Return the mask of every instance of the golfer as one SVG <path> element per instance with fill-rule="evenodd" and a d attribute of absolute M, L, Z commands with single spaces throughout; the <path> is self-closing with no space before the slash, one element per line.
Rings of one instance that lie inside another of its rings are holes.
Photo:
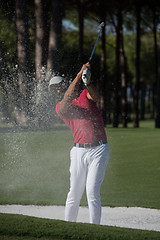
<path fill-rule="evenodd" d="M 106 167 L 109 160 L 109 149 L 107 139 L 101 114 L 96 104 L 98 98 L 98 94 L 91 83 L 91 78 L 90 63 L 85 63 L 77 75 L 69 86 L 62 77 L 56 76 L 51 79 L 49 85 L 49 89 L 55 93 L 59 100 L 56 106 L 56 112 L 64 122 L 68 125 L 72 132 L 74 141 L 74 145 L 70 152 L 70 189 L 66 200 L 65 215 L 65 221 L 76 221 L 77 219 L 80 202 L 86 186 L 86 193 L 88 202 L 90 219 L 90 223 L 100 224 L 101 214 L 101 207 L 100 190 L 101 184 L 104 178 Z M 79 87 L 82 80 L 86 88 L 80 92 Z"/>

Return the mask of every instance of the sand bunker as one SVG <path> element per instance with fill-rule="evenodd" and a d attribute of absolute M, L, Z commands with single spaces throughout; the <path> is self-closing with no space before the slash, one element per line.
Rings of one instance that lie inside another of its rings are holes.
<path fill-rule="evenodd" d="M 158 231 L 160 231 L 160 210 L 158 209 L 154 209 L 135 207 L 113 207 L 115 208 L 107 207 L 102 207 L 102 212 L 101 225 L 107 225 L 120 227 L 140 229 Z M 47 206 L 27 205 L 0 205 L 0 213 L 6 213 L 19 214 L 44 218 L 62 220 L 64 220 L 64 206 Z M 87 207 L 80 207 L 79 209 L 79 213 L 77 222 L 83 222 L 88 223 L 89 221 L 89 211 Z"/>

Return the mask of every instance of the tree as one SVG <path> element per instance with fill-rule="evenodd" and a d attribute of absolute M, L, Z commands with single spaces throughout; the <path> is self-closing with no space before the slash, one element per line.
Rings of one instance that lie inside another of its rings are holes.
<path fill-rule="evenodd" d="M 120 33 L 120 39 L 121 47 L 120 45 L 121 61 L 121 102 L 122 108 L 121 106 L 122 123 L 123 127 L 125 128 L 127 127 L 128 119 L 128 111 L 127 94 L 127 60 L 124 48 L 124 44 L 123 27 L 123 15 L 122 17 L 122 23 Z"/>
<path fill-rule="evenodd" d="M 78 7 L 79 23 L 79 58 L 81 65 L 83 61 L 83 48 L 84 32 L 84 0 L 78 0 Z"/>
<path fill-rule="evenodd" d="M 116 32 L 116 44 L 115 55 L 116 57 L 115 70 L 114 89 L 114 102 L 113 119 L 113 127 L 118 127 L 119 123 L 120 105 L 120 95 L 121 77 L 120 60 L 120 33 L 122 25 L 122 11 L 120 6 L 118 6 L 118 7 L 116 10 L 116 21 L 115 23 L 113 14 L 111 17 L 112 19 L 112 23 L 115 28 Z"/>
<path fill-rule="evenodd" d="M 155 104 L 156 110 L 155 122 L 155 126 L 156 128 L 160 128 L 160 54 L 158 50 L 157 37 L 157 31 L 158 19 L 159 13 L 156 9 L 155 4 L 152 9 L 153 15 L 153 25 L 154 41 L 155 58 L 155 76 L 156 82 L 155 80 L 156 92 L 156 100 Z M 160 5 L 159 8 L 160 10 Z"/>
<path fill-rule="evenodd" d="M 27 14 L 26 1 L 24 0 L 16 0 L 16 21 L 17 41 L 17 51 L 18 71 L 18 78 L 19 94 L 18 99 L 16 104 L 17 106 L 16 111 L 17 121 L 22 125 L 26 126 L 27 124 L 28 119 L 30 111 L 30 104 L 31 84 L 31 70 L 30 66 L 31 62 L 30 61 L 29 42 L 28 23 Z"/>
<path fill-rule="evenodd" d="M 48 55 L 47 66 L 47 78 L 48 78 L 53 74 L 59 73 L 60 69 L 60 53 L 61 41 L 62 25 L 63 7 L 63 0 L 53 0 L 55 1 L 51 1 L 51 22 L 50 26 L 49 43 Z"/>
<path fill-rule="evenodd" d="M 145 5 L 145 14 L 142 20 L 147 28 L 149 27 L 152 31 L 153 32 L 154 46 L 154 59 L 150 58 L 152 57 L 147 57 L 147 62 L 149 62 L 149 68 L 150 72 L 155 76 L 151 79 L 156 79 L 149 84 L 152 84 L 153 94 L 154 95 L 153 100 L 153 118 L 155 113 L 155 127 L 159 128 L 160 126 L 160 72 L 159 61 L 160 57 L 159 55 L 158 40 L 157 35 L 158 37 L 158 30 L 160 7 L 160 3 L 155 0 L 148 0 Z M 151 60 L 154 64 L 154 70 L 151 71 Z M 147 77 L 148 79 L 148 75 L 147 73 Z"/>
<path fill-rule="evenodd" d="M 116 35 L 115 61 L 115 73 L 113 85 L 114 99 L 113 120 L 113 127 L 118 127 L 120 120 L 122 120 L 123 127 L 127 127 L 127 74 L 127 61 L 125 53 L 124 43 L 123 36 L 123 19 L 127 12 L 130 8 L 130 0 L 129 2 L 125 0 L 124 0 L 120 2 L 115 0 L 111 3 L 113 4 L 112 9 L 113 9 L 110 14 L 111 22 L 114 27 Z"/>
<path fill-rule="evenodd" d="M 41 77 L 42 67 L 46 67 L 47 63 L 48 44 L 49 25 L 47 20 L 48 12 L 47 5 L 46 1 L 40 0 L 35 0 L 35 23 L 36 27 L 35 40 L 35 64 L 36 78 L 37 82 Z"/>
<path fill-rule="evenodd" d="M 53 98 L 48 92 L 48 82 L 52 76 L 52 75 L 59 74 L 60 70 L 60 65 L 61 43 L 62 22 L 63 8 L 63 0 L 57 1 L 51 1 L 35 0 L 36 29 L 35 50 L 36 81 L 36 84 L 34 98 L 35 105 L 32 107 L 34 116 L 34 126 L 42 128 L 49 128 L 53 126 L 55 118 L 54 115 Z M 49 25 L 47 18 L 52 21 Z"/>
<path fill-rule="evenodd" d="M 102 22 L 104 22 L 104 27 L 102 29 L 102 48 L 101 59 L 100 78 L 101 86 L 100 84 L 101 94 L 101 105 L 102 115 L 104 122 L 105 126 L 107 123 L 107 110 L 108 98 L 109 92 L 107 86 L 107 77 L 106 54 L 106 31 L 105 33 L 106 27 L 106 15 L 105 10 L 102 17 Z"/>
<path fill-rule="evenodd" d="M 141 15 L 141 8 L 139 4 L 140 3 L 136 3 L 135 7 L 136 15 L 136 59 L 135 64 L 136 74 L 136 78 L 134 94 L 134 120 L 133 124 L 135 128 L 138 128 L 139 126 L 139 97 L 140 79 L 140 52 L 141 48 L 140 33 Z"/>
<path fill-rule="evenodd" d="M 8 67 L 3 48 L 3 44 L 4 43 L 0 42 L 0 70 L 1 78 L 2 96 L 3 96 L 2 107 L 3 116 L 7 122 L 10 120 L 11 120 L 11 113 L 13 110 L 13 109 L 15 102 L 15 96 L 17 96 L 16 92 L 17 93 L 13 83 L 13 79 Z"/>

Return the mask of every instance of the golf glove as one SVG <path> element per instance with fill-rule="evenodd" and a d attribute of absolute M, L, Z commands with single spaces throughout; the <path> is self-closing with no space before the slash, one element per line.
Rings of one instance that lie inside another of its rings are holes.
<path fill-rule="evenodd" d="M 83 70 L 82 76 L 82 80 L 85 86 L 89 85 L 91 82 L 91 73 L 88 69 L 84 69 L 86 70 Z"/>

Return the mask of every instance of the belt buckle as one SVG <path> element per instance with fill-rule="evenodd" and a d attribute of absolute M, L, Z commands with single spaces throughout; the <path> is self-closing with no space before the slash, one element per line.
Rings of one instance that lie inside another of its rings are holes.
<path fill-rule="evenodd" d="M 84 143 L 84 148 L 88 148 L 89 144 L 88 143 Z"/>
<path fill-rule="evenodd" d="M 80 146 L 80 144 L 78 143 L 74 143 L 74 146 L 79 148 Z"/>

